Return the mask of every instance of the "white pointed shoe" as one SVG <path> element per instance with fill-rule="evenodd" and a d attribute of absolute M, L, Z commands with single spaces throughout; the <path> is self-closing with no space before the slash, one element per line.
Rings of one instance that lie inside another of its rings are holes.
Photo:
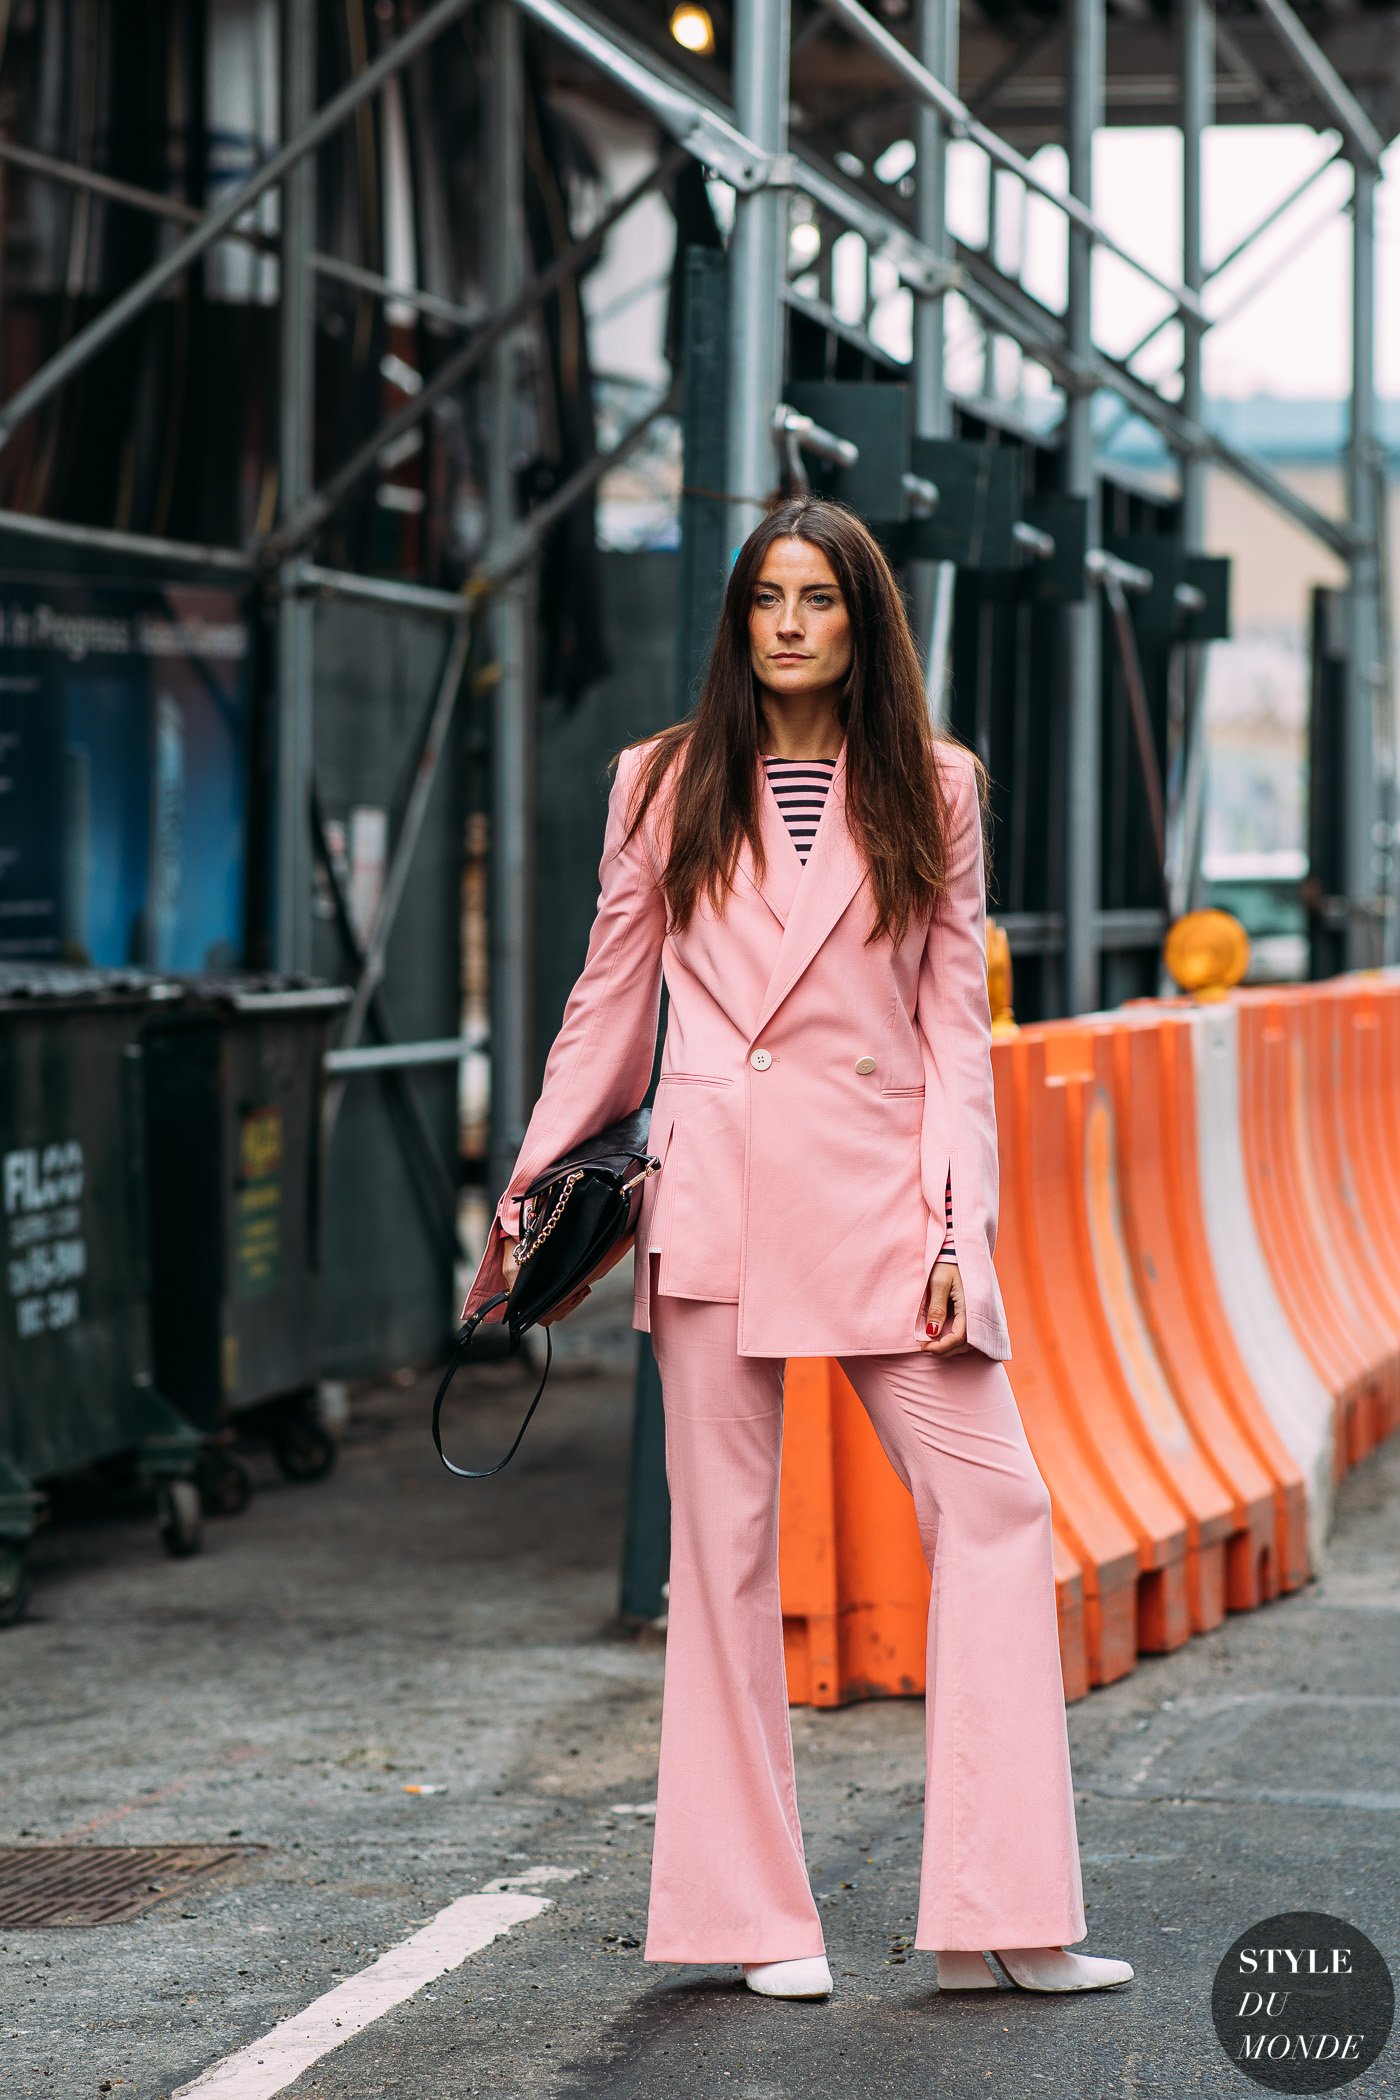
<path fill-rule="evenodd" d="M 997 1989 L 997 1979 L 990 1967 L 984 1954 L 979 1951 L 939 1951 L 936 1956 L 937 1985 L 940 1991 L 987 1989 Z"/>
<path fill-rule="evenodd" d="M 1040 1992 L 1072 1992 L 1113 1988 L 1132 1979 L 1135 1972 L 1127 1961 L 1083 1955 L 1061 1948 L 994 1950 L 996 1958 L 1013 1982 L 1021 1989 Z"/>
<path fill-rule="evenodd" d="M 811 1957 L 761 1964 L 743 1964 L 746 1987 L 759 1994 L 780 1998 L 812 2000 L 829 1996 L 834 1986 L 826 1957 Z"/>

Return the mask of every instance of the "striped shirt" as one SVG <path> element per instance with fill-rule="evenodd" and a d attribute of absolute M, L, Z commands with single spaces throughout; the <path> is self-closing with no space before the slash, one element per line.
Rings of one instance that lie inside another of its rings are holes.
<path fill-rule="evenodd" d="M 794 760 L 765 755 L 762 763 L 801 860 L 806 863 L 835 770 L 836 760 Z"/>
<path fill-rule="evenodd" d="M 772 790 L 801 861 L 806 865 L 837 763 L 836 759 L 788 759 L 764 754 L 762 760 Z M 945 1187 L 945 1236 L 937 1260 L 953 1262 L 957 1261 L 953 1234 L 951 1173 Z"/>

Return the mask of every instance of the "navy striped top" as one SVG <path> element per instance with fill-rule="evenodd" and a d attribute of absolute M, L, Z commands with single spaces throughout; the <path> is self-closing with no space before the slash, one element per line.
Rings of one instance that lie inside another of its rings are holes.
<path fill-rule="evenodd" d="M 807 861 L 837 763 L 835 759 L 788 759 L 764 754 L 762 760 L 770 785 L 802 863 Z M 951 1174 L 945 1189 L 945 1238 L 937 1260 L 956 1262 L 953 1233 Z"/>
<path fill-rule="evenodd" d="M 837 760 L 796 760 L 764 755 L 763 763 L 775 796 L 801 860 L 806 862 L 836 766 Z"/>

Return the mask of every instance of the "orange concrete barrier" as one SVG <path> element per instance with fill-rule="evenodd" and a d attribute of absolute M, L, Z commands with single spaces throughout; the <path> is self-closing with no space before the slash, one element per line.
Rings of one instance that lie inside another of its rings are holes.
<path fill-rule="evenodd" d="M 1309 1571 L 1307 1506 L 1303 1472 L 1285 1448 L 1238 1351 L 1212 1266 L 1199 1182 L 1191 1042 L 1178 1014 L 1144 1005 L 1095 1033 L 1095 1067 L 1116 1105 L 1121 1204 L 1136 1293 L 1153 1345 L 1196 1444 L 1232 1503 L 1232 1529 L 1226 1545 L 1226 1602 L 1231 1610 L 1249 1609 L 1305 1582 Z"/>
<path fill-rule="evenodd" d="M 1345 1198 L 1356 1205 L 1359 1229 L 1365 1238 L 1395 1313 L 1400 1314 L 1400 984 L 1392 979 L 1358 976 L 1326 986 L 1331 1037 L 1327 1053 L 1335 1084 L 1333 1105 L 1347 1178 Z M 1393 1415 L 1388 1427 L 1400 1426 Z"/>
<path fill-rule="evenodd" d="M 1063 1394 L 1074 1387 L 1074 1372 L 1063 1351 L 1053 1279 L 1046 1278 L 1034 1229 L 1035 1181 L 1029 1149 L 1020 1134 L 1028 1118 L 1026 1061 L 1015 1038 L 994 1045 L 993 1066 L 1001 1141 L 1001 1200 L 996 1267 L 1014 1344 L 1008 1371 L 1031 1449 L 1050 1493 L 1056 1537 L 1078 1561 L 1082 1579 L 1086 1661 L 1091 1684 L 1114 1682 L 1134 1667 L 1138 1646 L 1140 1553 L 1138 1531 L 1132 1515 L 1083 1455 L 1081 1427 Z M 1147 1588 L 1159 1586 L 1156 1568 L 1146 1570 Z"/>
<path fill-rule="evenodd" d="M 1398 1303 L 1400 1294 L 1400 983 L 1357 975 L 1322 987 L 1326 995 L 1334 1035 L 1327 1052 L 1335 1090 L 1335 1107 L 1352 1187 L 1345 1193 L 1358 1204 L 1361 1221 Z"/>
<path fill-rule="evenodd" d="M 831 1706 L 870 1696 L 923 1691 L 929 1586 L 911 1498 L 894 1474 L 864 1410 L 834 1360 L 802 1359 L 787 1364 L 784 1403 L 784 1445 L 780 1500 L 780 1573 L 790 1691 L 795 1702 Z"/>
<path fill-rule="evenodd" d="M 1374 975 L 1315 987 L 1237 994 L 1226 1006 L 1147 1001 L 1090 1021 L 1039 1025 L 995 1042 L 992 1057 L 1002 1155 L 997 1268 L 1016 1354 L 1007 1367 L 1027 1436 L 1051 1497 L 1062 1666 L 1067 1699 L 1126 1674 L 1140 1652 L 1160 1652 L 1305 1582 L 1315 1541 L 1325 1535 L 1331 1480 L 1400 1422 L 1400 979 Z M 834 1362 L 788 1363 L 781 1511 L 781 1581 L 790 1697 L 821 1706 L 924 1690 L 929 1583 L 912 1506 L 853 1391 Z"/>
<path fill-rule="evenodd" d="M 1064 1398 L 1076 1424 L 1082 1456 L 1121 1503 L 1137 1536 L 1141 1568 L 1138 1648 L 1158 1652 L 1220 1623 L 1225 1611 L 1225 1551 L 1232 1520 L 1229 1501 L 1199 1454 L 1156 1357 L 1136 1300 L 1123 1235 L 1116 1176 L 1116 1129 L 1112 1096 L 1094 1074 L 1094 1031 L 1069 1023 L 1029 1030 L 1012 1048 L 1025 1060 L 1026 1087 L 1014 1139 L 1026 1145 L 1032 1166 L 1034 1207 L 1030 1218 L 1068 1380 Z"/>
<path fill-rule="evenodd" d="M 1384 1178 L 1383 1163 L 1395 1114 L 1393 1094 L 1382 1085 L 1370 1052 L 1379 1048 L 1380 1022 L 1378 996 L 1361 988 L 1365 980 L 1348 979 L 1315 988 L 1300 1009 L 1306 1040 L 1311 1120 L 1321 1172 L 1347 1236 L 1345 1249 L 1391 1346 L 1400 1353 L 1400 1234 Z M 1382 1391 L 1378 1435 L 1387 1435 L 1400 1425 L 1400 1379 L 1395 1379 Z M 1380 995 L 1394 1005 L 1394 991 Z"/>
<path fill-rule="evenodd" d="M 784 1404 L 784 1447 L 780 1502 L 780 1576 L 789 1695 L 793 1703 L 830 1707 L 866 1698 L 923 1693 L 926 1681 L 926 1637 L 930 1582 L 910 1497 L 893 1472 L 863 1406 L 836 1363 L 828 1359 L 792 1359 L 787 1365 Z M 1083 1584 L 1078 1560 L 1060 1539 L 1055 1540 L 1055 1568 L 1063 1678 L 1068 1701 L 1083 1696 L 1089 1685 Z"/>
<path fill-rule="evenodd" d="M 1339 1457 L 1339 1412 L 1335 1392 L 1325 1383 L 1299 1342 L 1280 1299 L 1258 1230 L 1244 1155 L 1240 1098 L 1239 1004 L 1217 1001 L 1178 1009 L 1181 1032 L 1189 1044 L 1195 1128 L 1195 1171 L 1201 1198 L 1199 1214 L 1223 1318 L 1222 1338 L 1242 1363 L 1283 1446 L 1304 1476 L 1310 1548 L 1314 1557 L 1328 1533 L 1335 1481 L 1346 1467 Z"/>
<path fill-rule="evenodd" d="M 1366 1132 L 1372 1139 L 1379 1136 L 1380 1144 L 1373 1147 L 1387 1195 L 1386 1200 L 1391 1222 L 1389 1247 L 1392 1261 L 1400 1265 L 1400 979 L 1391 972 L 1382 977 L 1359 977 L 1346 981 L 1355 998 L 1357 1015 L 1369 1025 L 1357 1041 L 1365 1046 L 1358 1054 L 1357 1106 L 1367 1115 Z"/>
<path fill-rule="evenodd" d="M 1302 1019 L 1311 995 L 1270 992 L 1239 994 L 1241 1131 L 1252 1203 L 1263 1248 L 1284 1308 L 1297 1339 L 1338 1401 L 1338 1451 L 1345 1465 L 1358 1462 L 1382 1435 L 1400 1370 L 1396 1341 L 1372 1307 L 1365 1284 L 1348 1260 L 1350 1229 L 1318 1160 L 1313 1133 L 1312 1088 Z"/>

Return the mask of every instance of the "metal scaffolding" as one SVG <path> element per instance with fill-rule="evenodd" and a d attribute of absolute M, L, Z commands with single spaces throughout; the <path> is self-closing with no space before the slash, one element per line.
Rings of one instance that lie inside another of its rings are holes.
<path fill-rule="evenodd" d="M 484 317 L 316 250 L 315 152 L 478 1 L 438 0 L 319 108 L 314 102 L 315 0 L 283 0 L 283 143 L 206 212 L 3 139 L 0 161 L 176 223 L 173 244 L 0 404 L 0 446 L 218 242 L 248 242 L 279 255 L 280 418 L 277 517 L 266 535 L 242 548 L 210 548 L 6 512 L 0 529 L 162 562 L 180 561 L 261 577 L 276 597 L 275 961 L 296 970 L 309 963 L 314 835 L 313 598 L 329 592 L 444 613 L 460 632 L 486 597 L 494 663 L 492 804 L 493 1181 L 503 1178 L 527 1115 L 533 1081 L 530 862 L 535 554 L 548 527 L 676 401 L 675 391 L 540 507 L 519 516 L 509 427 L 520 325 L 595 254 L 613 226 L 687 155 L 732 186 L 727 494 L 732 547 L 783 472 L 777 430 L 788 314 L 824 309 L 788 283 L 789 200 L 800 198 L 830 226 L 854 229 L 913 294 L 912 423 L 919 438 L 945 438 L 950 428 L 944 303 L 957 290 L 989 331 L 1047 369 L 1063 392 L 1064 488 L 1089 504 L 1089 549 L 1098 551 L 1102 445 L 1094 402 L 1104 392 L 1156 429 L 1179 463 L 1184 545 L 1202 549 L 1206 468 L 1234 475 L 1349 565 L 1345 740 L 1351 813 L 1346 874 L 1349 958 L 1356 963 L 1393 958 L 1387 750 L 1377 753 L 1377 725 L 1387 682 L 1375 386 L 1375 224 L 1384 129 L 1285 0 L 1258 0 L 1259 17 L 1218 26 L 1209 0 L 1178 0 L 1175 29 L 1183 149 L 1181 270 L 1153 270 L 1095 214 L 1092 145 L 1105 116 L 1106 0 L 1066 0 L 1059 37 L 1039 23 L 983 77 L 974 105 L 960 93 L 959 0 L 918 0 L 906 42 L 857 0 L 821 0 L 803 35 L 841 34 L 908 109 L 917 162 L 907 209 L 790 132 L 791 0 L 735 0 L 730 98 L 714 69 L 690 68 L 586 0 L 484 0 L 492 70 L 487 236 L 489 311 Z M 1231 251 L 1230 262 L 1280 219 L 1339 157 L 1352 166 L 1353 334 L 1345 517 L 1333 518 L 1206 427 L 1201 375 L 1212 279 L 1201 246 L 1201 138 L 1216 114 L 1218 63 L 1257 86 L 1274 63 L 1295 75 L 1295 111 L 1340 134 L 1340 144 Z M 490 371 L 489 549 L 463 596 L 317 565 L 316 542 L 329 517 L 390 446 L 476 368 Z M 574 66 L 651 116 L 670 151 L 546 271 L 525 282 L 521 222 L 520 28 L 526 19 Z M 431 315 L 461 336 L 423 386 L 317 487 L 313 472 L 315 287 L 322 276 Z M 1091 598 L 1063 609 L 1068 754 L 1063 932 L 1065 1003 L 1074 1011 L 1096 1004 L 1105 935 L 1098 891 L 1102 682 L 1099 610 Z M 1060 314 L 947 229 L 946 151 L 952 138 L 971 141 L 1066 221 L 1069 300 Z M 1127 357 L 1110 356 L 1093 338 L 1092 281 L 1095 251 L 1116 255 L 1168 301 L 1168 311 Z M 1201 647 L 1186 652 L 1181 711 L 1187 757 L 1174 843 L 1173 905 L 1188 901 L 1199 836 Z M 1059 110 L 1022 120 L 1026 140 L 1058 131 L 1068 150 L 1068 190 L 1060 192 L 989 119 L 1010 84 L 1040 92 Z M 940 707 L 954 584 L 952 564 L 920 562 L 910 589 L 928 659 L 930 707 Z M 1139 376 L 1137 354 L 1174 319 L 1183 334 L 1179 397 Z M 281 193 L 280 232 L 253 231 L 250 210 L 274 186 Z M 362 1010 L 393 914 L 367 943 Z"/>

